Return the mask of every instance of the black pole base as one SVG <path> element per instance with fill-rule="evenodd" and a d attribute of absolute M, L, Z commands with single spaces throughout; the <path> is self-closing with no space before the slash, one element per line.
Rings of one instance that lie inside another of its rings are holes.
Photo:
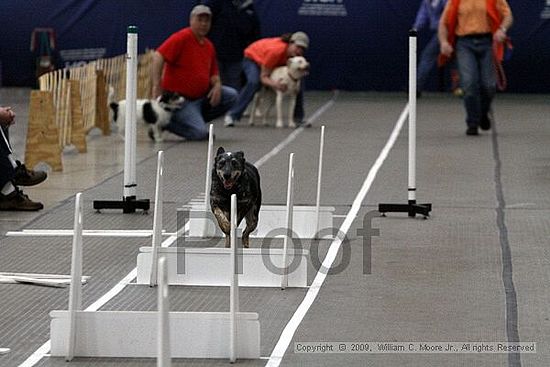
<path fill-rule="evenodd" d="M 135 196 L 130 197 L 123 197 L 122 201 L 107 201 L 97 200 L 93 202 L 93 208 L 99 212 L 102 209 L 122 209 L 124 214 L 131 213 L 135 213 L 138 208 L 147 212 L 150 207 L 150 203 L 149 199 L 144 199 L 136 200 Z"/>
<path fill-rule="evenodd" d="M 426 219 L 430 214 L 430 210 L 431 212 L 432 207 L 430 203 L 424 204 L 418 204 L 413 200 L 409 200 L 409 204 L 379 204 L 378 211 L 385 217 L 385 213 L 392 212 L 403 212 L 408 213 L 408 217 L 414 217 L 418 214 L 423 215 Z"/>

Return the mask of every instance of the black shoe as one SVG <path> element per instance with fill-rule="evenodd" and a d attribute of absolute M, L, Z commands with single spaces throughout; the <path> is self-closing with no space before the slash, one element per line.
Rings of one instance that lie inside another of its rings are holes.
<path fill-rule="evenodd" d="M 490 130 L 491 126 L 491 116 L 488 114 L 482 118 L 479 125 L 482 130 Z"/>
<path fill-rule="evenodd" d="M 23 192 L 17 189 L 15 191 L 7 195 L 0 194 L 0 211 L 37 211 L 43 209 L 43 204 L 39 202 L 34 202 L 29 199 L 27 195 L 23 194 Z"/>
<path fill-rule="evenodd" d="M 18 161 L 17 162 L 17 167 L 15 170 L 15 175 L 13 181 L 16 186 L 33 186 L 39 184 L 45 180 L 46 180 L 47 176 L 46 172 L 40 171 L 36 171 L 27 169 L 25 165 Z"/>
<path fill-rule="evenodd" d="M 479 127 L 471 126 L 469 127 L 468 127 L 466 131 L 466 135 L 472 136 L 477 135 L 479 135 L 478 128 Z"/>

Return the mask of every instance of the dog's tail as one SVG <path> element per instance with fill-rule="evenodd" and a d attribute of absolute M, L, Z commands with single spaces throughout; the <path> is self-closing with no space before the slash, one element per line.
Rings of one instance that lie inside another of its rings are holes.
<path fill-rule="evenodd" d="M 113 121 L 117 121 L 119 108 L 119 104 L 116 102 L 111 102 L 109 105 L 110 109 L 111 108 L 113 115 Z"/>

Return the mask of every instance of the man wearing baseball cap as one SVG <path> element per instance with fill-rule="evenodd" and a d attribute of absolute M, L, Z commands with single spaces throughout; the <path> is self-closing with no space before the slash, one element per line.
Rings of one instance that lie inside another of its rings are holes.
<path fill-rule="evenodd" d="M 171 35 L 156 51 L 153 58 L 152 77 L 154 98 L 158 97 L 164 91 L 175 92 L 185 97 L 186 101 L 182 108 L 173 113 L 170 123 L 166 126 L 166 130 L 190 140 L 203 140 L 208 138 L 208 130 L 205 123 L 225 114 L 230 107 L 234 104 L 237 97 L 236 90 L 221 84 L 214 45 L 206 38 L 211 26 L 212 12 L 208 6 L 202 5 L 197 5 L 190 11 L 190 26 L 183 29 Z"/>
<path fill-rule="evenodd" d="M 277 67 L 286 65 L 288 57 L 303 56 L 306 50 L 309 46 L 309 37 L 305 32 L 299 31 L 291 34 L 286 34 L 280 37 L 267 38 L 261 39 L 253 43 L 244 51 L 243 70 L 247 80 L 245 85 L 240 91 L 237 102 L 229 111 L 225 117 L 224 124 L 227 127 L 234 126 L 235 122 L 239 120 L 250 102 L 253 100 L 255 94 L 260 88 L 263 85 L 282 91 L 286 91 L 286 85 L 278 81 L 271 80 L 270 76 L 272 71 Z M 297 97 L 294 113 L 294 119 L 300 125 L 303 121 L 304 116 L 303 103 L 303 82 L 301 89 Z"/>

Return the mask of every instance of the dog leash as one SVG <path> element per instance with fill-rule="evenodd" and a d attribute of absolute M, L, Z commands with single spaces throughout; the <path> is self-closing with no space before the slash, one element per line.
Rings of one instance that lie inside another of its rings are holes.
<path fill-rule="evenodd" d="M 493 41 L 493 58 L 496 77 L 496 84 L 498 91 L 502 91 L 506 90 L 507 86 L 507 78 L 504 69 L 502 65 L 502 60 L 500 60 L 497 54 L 497 43 Z M 504 40 L 505 54 L 506 58 L 506 50 L 513 50 L 513 46 L 509 37 Z"/>
<path fill-rule="evenodd" d="M 3 138 L 5 142 L 7 147 L 11 154 L 13 154 L 13 151 L 10 144 L 9 144 L 8 140 L 5 135 L 4 133 L 4 129 L 0 127 L 0 130 Z"/>

